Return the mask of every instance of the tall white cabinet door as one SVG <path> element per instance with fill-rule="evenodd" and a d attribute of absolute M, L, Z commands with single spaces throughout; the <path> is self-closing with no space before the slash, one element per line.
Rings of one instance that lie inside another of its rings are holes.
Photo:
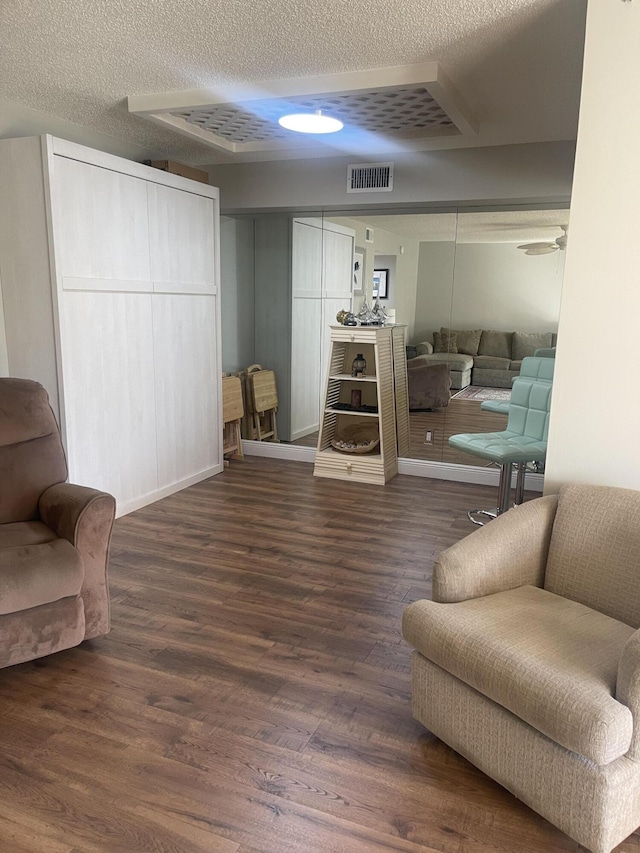
<path fill-rule="evenodd" d="M 329 230 L 326 226 L 323 231 L 323 294 L 330 298 L 336 298 L 343 297 L 347 302 L 343 307 L 348 310 L 351 305 L 351 298 L 353 286 L 353 270 L 354 238 L 353 233 L 348 234 Z"/>
<path fill-rule="evenodd" d="M 217 388 L 219 371 L 216 343 L 217 297 L 202 295 L 153 294 L 153 336 L 154 340 L 159 488 L 179 482 L 220 464 L 221 431 Z"/>
<path fill-rule="evenodd" d="M 291 412 L 291 440 L 295 440 L 315 431 L 319 427 L 321 356 L 321 328 L 322 304 L 321 299 L 294 298 L 292 304 Z"/>
<path fill-rule="evenodd" d="M 138 178 L 86 163 L 55 155 L 53 159 L 52 193 L 54 237 L 58 275 L 72 280 L 75 289 L 117 289 L 107 282 L 127 282 L 126 290 L 150 290 L 149 241 L 146 182 Z"/>
<path fill-rule="evenodd" d="M 154 492 L 157 488 L 156 438 L 151 294 L 132 294 L 72 291 L 63 293 L 60 306 L 62 368 L 65 377 L 64 394 L 64 416 L 70 481 L 113 493 L 118 503 L 119 512 L 127 510 L 126 504 Z"/>
<path fill-rule="evenodd" d="M 293 220 L 292 249 L 292 286 L 293 296 L 305 296 L 311 298 L 320 298 L 322 289 L 323 241 L 322 228 L 297 220 Z"/>
<path fill-rule="evenodd" d="M 215 293 L 214 203 L 212 199 L 158 184 L 148 183 L 148 194 L 151 268 L 151 275 L 155 292 Z"/>

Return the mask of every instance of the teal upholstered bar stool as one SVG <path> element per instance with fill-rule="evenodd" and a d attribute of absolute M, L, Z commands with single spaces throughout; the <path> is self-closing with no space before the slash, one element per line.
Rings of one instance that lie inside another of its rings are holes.
<path fill-rule="evenodd" d="M 523 373 L 514 380 L 508 415 L 507 427 L 504 431 L 491 433 L 458 434 L 449 438 L 449 445 L 499 465 L 501 470 L 498 493 L 498 504 L 496 510 L 471 510 L 468 514 L 471 521 L 476 524 L 484 523 L 474 516 L 482 515 L 492 518 L 510 509 L 511 472 L 514 465 L 518 466 L 517 502 L 524 489 L 525 464 L 544 462 L 546 455 L 548 425 L 554 363 L 552 359 L 530 357 L 523 360 Z"/>
<path fill-rule="evenodd" d="M 535 379 L 542 381 L 552 381 L 555 364 L 555 348 L 536 349 L 534 356 L 523 359 L 522 364 L 521 371 L 518 378 L 522 377 Z M 507 415 L 509 414 L 509 401 L 486 400 L 482 402 L 480 407 L 482 411 Z"/>

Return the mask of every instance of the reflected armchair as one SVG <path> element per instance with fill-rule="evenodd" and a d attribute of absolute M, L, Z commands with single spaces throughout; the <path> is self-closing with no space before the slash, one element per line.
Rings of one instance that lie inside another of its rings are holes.
<path fill-rule="evenodd" d="M 16 664 L 68 648 L 109 631 L 109 597 L 107 581 L 107 563 L 110 538 L 115 512 L 115 502 L 112 496 L 96 490 L 66 483 L 67 467 L 57 425 L 44 388 L 36 382 L 2 377 L 0 381 L 0 667 Z"/>

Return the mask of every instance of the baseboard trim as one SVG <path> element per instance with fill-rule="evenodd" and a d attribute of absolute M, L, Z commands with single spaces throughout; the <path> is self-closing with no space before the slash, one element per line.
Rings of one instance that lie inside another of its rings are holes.
<path fill-rule="evenodd" d="M 118 518 L 130 513 L 171 495 L 188 487 L 203 481 L 219 473 L 223 470 L 223 464 L 219 464 L 189 477 L 140 497 L 121 503 L 117 503 L 116 516 Z"/>
<path fill-rule="evenodd" d="M 407 459 L 399 459 L 399 473 L 408 475 L 483 485 L 498 486 L 500 472 L 498 468 L 460 465 L 449 463 L 443 463 L 432 461 Z M 526 490 L 542 492 L 544 479 L 543 474 L 527 473 L 526 478 Z M 515 471 L 512 477 L 512 486 L 515 486 L 516 476 Z"/>
<path fill-rule="evenodd" d="M 403 458 L 398 463 L 399 474 L 483 485 L 498 486 L 499 476 L 499 469 L 491 467 L 469 466 Z M 315 449 L 311 447 L 302 447 L 284 443 L 262 442 L 242 440 L 243 452 L 248 455 L 311 463 L 315 462 Z M 526 477 L 526 490 L 543 492 L 543 475 L 530 473 Z M 511 483 L 515 486 L 515 472 Z"/>
<path fill-rule="evenodd" d="M 303 447 L 284 443 L 266 442 L 262 442 L 247 440 L 242 440 L 242 446 L 244 454 L 262 457 L 275 458 L 291 461 L 305 462 L 313 464 L 315 461 L 315 448 L 311 447 Z"/>

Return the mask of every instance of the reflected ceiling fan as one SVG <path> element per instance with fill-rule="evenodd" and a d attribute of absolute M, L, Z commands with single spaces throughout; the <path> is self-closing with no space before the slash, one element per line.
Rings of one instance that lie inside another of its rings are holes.
<path fill-rule="evenodd" d="M 520 245 L 516 248 L 524 250 L 526 255 L 540 255 L 554 252 L 560 250 L 565 251 L 568 237 L 568 226 L 557 226 L 562 229 L 563 234 L 556 238 L 554 242 L 536 242 Z"/>

